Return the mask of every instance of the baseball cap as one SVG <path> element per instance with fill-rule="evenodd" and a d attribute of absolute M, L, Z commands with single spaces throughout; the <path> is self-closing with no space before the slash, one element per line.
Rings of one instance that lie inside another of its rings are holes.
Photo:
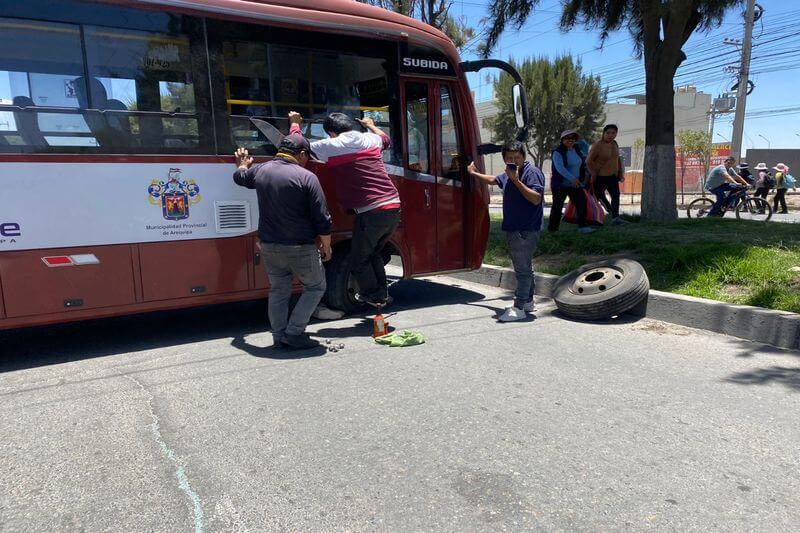
<path fill-rule="evenodd" d="M 301 134 L 295 133 L 291 133 L 283 138 L 278 148 L 297 153 L 301 151 L 311 152 L 310 145 L 308 141 Z"/>
<path fill-rule="evenodd" d="M 574 130 L 569 129 L 563 131 L 560 136 L 560 139 L 564 139 L 565 137 L 574 135 L 575 137 L 580 138 L 580 135 Z"/>

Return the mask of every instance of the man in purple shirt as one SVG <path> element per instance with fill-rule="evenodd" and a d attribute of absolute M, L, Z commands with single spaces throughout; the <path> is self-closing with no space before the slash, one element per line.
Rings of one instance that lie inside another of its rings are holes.
<path fill-rule="evenodd" d="M 284 138 L 274 159 L 266 163 L 254 165 L 246 149 L 240 148 L 235 153 L 237 169 L 232 178 L 238 185 L 256 190 L 259 204 L 259 233 L 262 255 L 270 284 L 268 311 L 275 345 L 296 349 L 318 347 L 319 342 L 310 338 L 305 332 L 305 328 L 326 290 L 326 277 L 322 262 L 331 259 L 331 219 L 320 183 L 315 175 L 304 168 L 309 159 L 310 145 L 300 133 L 294 133 Z M 303 286 L 303 292 L 289 318 L 289 302 L 291 297 L 293 276 L 297 276 Z"/>

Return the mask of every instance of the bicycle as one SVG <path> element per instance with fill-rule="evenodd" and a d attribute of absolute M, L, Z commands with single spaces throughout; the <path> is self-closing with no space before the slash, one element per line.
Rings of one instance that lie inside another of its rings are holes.
<path fill-rule="evenodd" d="M 772 215 L 772 209 L 769 203 L 762 198 L 752 196 L 747 192 L 747 188 L 742 187 L 737 190 L 732 191 L 724 203 L 718 216 L 721 217 L 729 210 L 734 209 L 735 213 L 737 219 L 753 220 L 760 221 L 769 221 Z M 708 216 L 714 203 L 712 199 L 704 197 L 695 200 L 690 203 L 687 208 L 687 214 L 688 218 L 704 218 Z"/>

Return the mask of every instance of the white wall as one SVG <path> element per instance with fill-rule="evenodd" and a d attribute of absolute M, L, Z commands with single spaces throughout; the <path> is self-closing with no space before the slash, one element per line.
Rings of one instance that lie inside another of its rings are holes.
<path fill-rule="evenodd" d="M 614 123 L 620 128 L 617 140 L 620 147 L 632 147 L 635 140 L 640 138 L 644 141 L 646 112 L 645 105 L 633 103 L 611 103 L 605 105 L 606 123 Z M 699 92 L 676 92 L 674 100 L 675 104 L 675 134 L 684 129 L 689 130 L 708 131 L 709 121 L 708 112 L 710 108 L 712 98 L 710 94 Z M 641 161 L 633 161 L 632 167 L 641 167 Z"/>

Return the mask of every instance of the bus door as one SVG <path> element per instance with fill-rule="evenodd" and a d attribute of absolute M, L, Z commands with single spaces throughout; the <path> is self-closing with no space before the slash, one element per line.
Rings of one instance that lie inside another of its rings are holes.
<path fill-rule="evenodd" d="M 436 195 L 437 270 L 452 270 L 465 268 L 465 207 L 464 174 L 466 170 L 464 163 L 465 159 L 462 145 L 457 112 L 453 99 L 453 90 L 447 82 L 433 82 L 435 94 L 435 121 L 434 165 L 436 180 Z"/>
<path fill-rule="evenodd" d="M 410 243 L 408 247 L 411 257 L 411 275 L 437 271 L 437 190 L 431 155 L 434 151 L 431 139 L 435 138 L 433 119 L 433 84 L 423 79 L 411 79 L 405 78 L 402 84 L 403 163 L 404 167 L 400 193 L 402 202 L 402 221 L 405 240 Z"/>

